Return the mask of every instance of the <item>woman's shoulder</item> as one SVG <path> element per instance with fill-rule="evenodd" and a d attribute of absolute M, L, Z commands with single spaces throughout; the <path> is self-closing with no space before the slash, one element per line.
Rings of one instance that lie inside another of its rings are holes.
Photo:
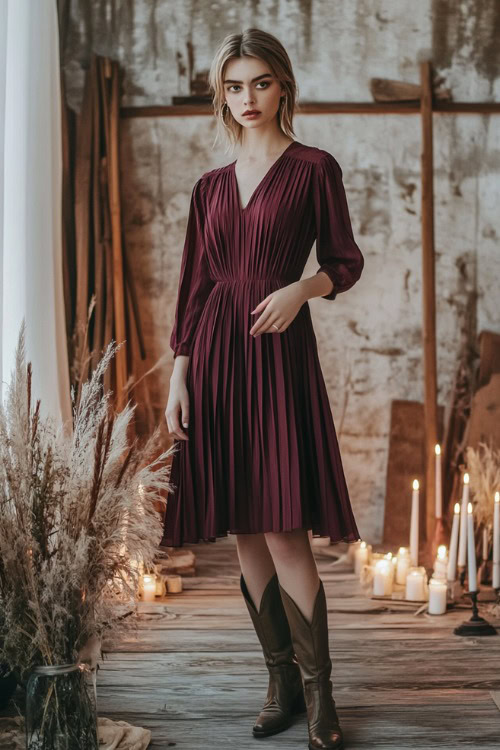
<path fill-rule="evenodd" d="M 333 154 L 327 150 L 319 147 L 300 143 L 297 148 L 294 149 L 293 154 L 296 158 L 301 158 L 320 167 L 336 167 L 340 170 L 340 166 L 337 160 Z"/>

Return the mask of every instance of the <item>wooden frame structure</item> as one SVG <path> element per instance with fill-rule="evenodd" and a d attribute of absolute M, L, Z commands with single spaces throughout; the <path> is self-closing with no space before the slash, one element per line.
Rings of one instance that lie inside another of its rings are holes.
<path fill-rule="evenodd" d="M 437 372 L 435 275 L 433 170 L 433 114 L 447 115 L 468 114 L 500 114 L 500 102 L 463 102 L 441 101 L 433 98 L 431 61 L 427 60 L 419 63 L 420 86 L 413 86 L 420 98 L 409 101 L 339 102 L 306 102 L 298 106 L 296 114 L 321 114 L 420 115 L 422 132 L 421 171 L 421 217 L 423 297 L 424 406 L 426 464 L 425 469 L 426 482 L 425 493 L 426 501 L 424 530 L 427 552 L 434 540 L 435 527 L 435 446 L 438 441 Z M 213 115 L 213 109 L 210 103 L 195 103 L 165 106 L 121 107 L 120 114 L 122 118 L 153 117 L 179 117 Z M 443 506 L 443 517 L 447 511 Z"/>

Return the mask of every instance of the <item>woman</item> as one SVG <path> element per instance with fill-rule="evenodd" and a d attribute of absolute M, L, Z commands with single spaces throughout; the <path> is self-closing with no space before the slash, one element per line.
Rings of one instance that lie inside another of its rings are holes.
<path fill-rule="evenodd" d="M 352 511 L 307 300 L 319 296 L 328 301 L 352 287 L 360 276 L 365 262 L 352 234 L 340 167 L 331 153 L 291 139 L 297 88 L 288 55 L 276 37 L 255 28 L 226 37 L 215 55 L 210 74 L 215 113 L 230 141 L 242 145 L 237 160 L 203 174 L 193 188 L 183 255 L 174 325 L 170 343 L 175 358 L 166 413 L 168 430 L 180 444 L 173 457 L 171 476 L 174 492 L 168 498 L 163 545 L 178 546 L 235 534 L 241 571 L 240 587 L 262 647 L 270 675 L 266 702 L 252 730 L 256 738 L 274 734 L 289 727 L 293 714 L 307 710 L 310 749 L 344 747 L 332 692 L 325 591 L 315 563 L 308 533 L 353 543 L 360 538 Z M 300 279 L 314 241 L 320 269 L 310 278 Z"/>

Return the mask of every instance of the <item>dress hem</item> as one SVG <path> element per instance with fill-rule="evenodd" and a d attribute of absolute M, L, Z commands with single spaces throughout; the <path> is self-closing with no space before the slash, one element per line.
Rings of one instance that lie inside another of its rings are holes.
<path fill-rule="evenodd" d="M 164 536 L 160 542 L 160 546 L 179 548 L 184 546 L 202 543 L 215 543 L 218 539 L 225 538 L 229 535 L 244 534 L 271 533 L 275 530 L 270 529 L 257 532 L 252 532 L 233 530 L 228 530 L 224 532 L 218 532 L 215 536 L 207 537 L 200 537 L 197 539 L 185 539 L 179 544 L 174 544 Z M 353 534 L 345 535 L 339 538 L 333 538 L 330 534 L 326 533 L 313 532 L 313 538 L 322 538 L 329 537 L 331 544 L 345 543 L 352 544 L 362 541 L 360 537 Z M 278 530 L 274 533 L 278 533 L 295 530 L 299 528 L 303 528 L 308 531 L 312 528 L 303 526 L 282 530 Z"/>

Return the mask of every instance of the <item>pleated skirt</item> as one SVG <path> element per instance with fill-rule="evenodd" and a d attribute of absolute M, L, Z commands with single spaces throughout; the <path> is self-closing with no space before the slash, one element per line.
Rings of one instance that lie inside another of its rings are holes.
<path fill-rule="evenodd" d="M 298 528 L 311 529 L 314 536 L 329 537 L 332 542 L 356 542 L 360 537 L 351 506 L 327 392 L 320 364 L 309 305 L 306 301 L 286 331 L 260 334 L 256 339 L 249 332 L 259 314 L 253 316 L 249 313 L 266 296 L 291 280 L 278 278 L 258 279 L 226 278 L 216 282 L 206 302 L 195 334 L 186 376 L 190 405 L 188 441 L 177 440 L 170 475 L 173 490 L 167 497 L 163 545 L 177 547 L 202 541 L 211 542 L 228 534 L 248 534 L 289 531 Z"/>

